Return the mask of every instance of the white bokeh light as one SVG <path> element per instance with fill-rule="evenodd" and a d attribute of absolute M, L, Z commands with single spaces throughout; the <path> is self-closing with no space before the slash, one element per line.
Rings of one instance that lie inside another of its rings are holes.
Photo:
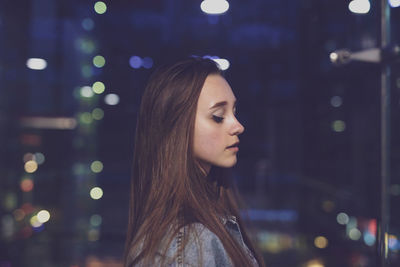
<path fill-rule="evenodd" d="M 105 103 L 109 105 L 116 105 L 118 104 L 120 99 L 118 95 L 116 94 L 114 94 L 110 93 L 112 94 L 107 94 L 104 99 Z"/>
<path fill-rule="evenodd" d="M 202 11 L 205 13 L 210 14 L 214 14 L 214 15 L 218 14 L 222 14 L 226 12 L 229 8 L 229 3 L 225 0 L 204 0 L 201 4 L 200 6 Z"/>
<path fill-rule="evenodd" d="M 221 70 L 226 70 L 230 67 L 230 63 L 227 59 L 219 58 L 213 58 L 213 59 L 218 65 Z"/>
<path fill-rule="evenodd" d="M 354 0 L 349 3 L 348 7 L 351 12 L 358 14 L 365 14 L 369 12 L 370 8 L 370 4 L 369 0 Z"/>
<path fill-rule="evenodd" d="M 91 198 L 97 200 L 101 198 L 102 198 L 103 194 L 103 190 L 99 187 L 95 187 L 90 190 L 90 194 Z"/>
<path fill-rule="evenodd" d="M 26 66 L 31 69 L 36 70 L 42 70 L 46 68 L 47 66 L 47 61 L 41 58 L 29 58 L 26 63 Z"/>
<path fill-rule="evenodd" d="M 400 0 L 390 0 L 388 1 L 391 7 L 395 8 L 400 6 Z"/>
<path fill-rule="evenodd" d="M 94 94 L 94 93 L 91 87 L 89 86 L 83 86 L 80 91 L 81 96 L 84 97 L 89 98 L 93 96 Z"/>
<path fill-rule="evenodd" d="M 50 213 L 46 210 L 42 210 L 40 211 L 39 211 L 37 215 L 37 219 L 40 223 L 44 223 L 48 221 L 49 221 L 50 217 Z"/>

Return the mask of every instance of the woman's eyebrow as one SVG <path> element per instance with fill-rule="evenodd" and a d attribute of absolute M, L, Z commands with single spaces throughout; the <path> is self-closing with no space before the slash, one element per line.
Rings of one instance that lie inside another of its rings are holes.
<path fill-rule="evenodd" d="M 227 105 L 229 103 L 226 101 L 220 101 L 222 102 L 218 102 L 211 107 L 209 108 L 212 109 L 223 106 Z M 234 105 L 233 105 L 235 108 L 237 101 L 236 99 L 234 102 Z"/>

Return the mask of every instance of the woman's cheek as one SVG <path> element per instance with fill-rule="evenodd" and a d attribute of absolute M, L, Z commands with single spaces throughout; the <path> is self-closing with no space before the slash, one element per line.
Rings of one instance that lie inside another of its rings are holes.
<path fill-rule="evenodd" d="M 221 147 L 223 147 L 223 145 L 217 132 L 210 132 L 208 136 L 207 141 L 205 145 L 210 153 L 214 155 L 220 153 Z"/>

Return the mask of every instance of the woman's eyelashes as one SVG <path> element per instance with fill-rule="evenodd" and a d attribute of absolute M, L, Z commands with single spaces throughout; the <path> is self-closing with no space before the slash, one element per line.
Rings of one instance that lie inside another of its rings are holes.
<path fill-rule="evenodd" d="M 222 123 L 222 122 L 224 118 L 219 116 L 213 115 L 212 118 L 216 123 Z"/>
<path fill-rule="evenodd" d="M 222 122 L 224 119 L 225 118 L 221 115 L 222 116 L 212 115 L 212 119 L 217 123 L 222 123 Z M 236 113 L 236 108 L 234 108 L 232 112 L 232 113 L 235 118 L 237 114 L 236 115 L 237 111 Z"/>

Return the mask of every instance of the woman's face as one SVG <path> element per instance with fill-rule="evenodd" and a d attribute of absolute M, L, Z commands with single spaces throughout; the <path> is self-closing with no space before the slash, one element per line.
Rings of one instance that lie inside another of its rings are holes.
<path fill-rule="evenodd" d="M 212 165 L 222 167 L 231 167 L 236 164 L 237 160 L 236 155 L 239 149 L 238 144 L 239 140 L 238 136 L 244 131 L 244 128 L 235 117 L 236 107 L 236 99 L 228 83 L 222 76 L 216 74 L 207 76 L 198 100 L 195 124 L 194 137 L 194 155 L 200 162 L 205 171 L 208 173 Z"/>

